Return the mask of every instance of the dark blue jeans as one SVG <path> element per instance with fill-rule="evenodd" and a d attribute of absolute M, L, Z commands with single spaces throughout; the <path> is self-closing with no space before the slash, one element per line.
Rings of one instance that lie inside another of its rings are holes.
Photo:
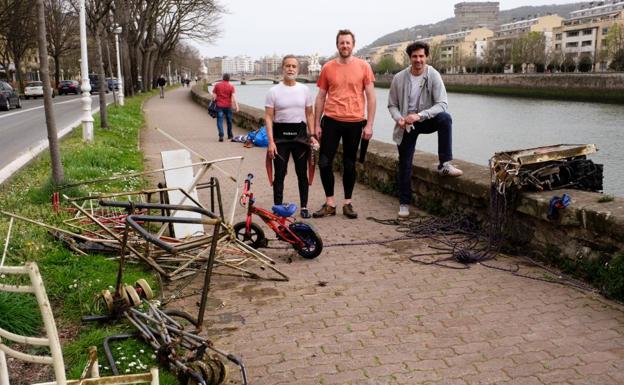
<path fill-rule="evenodd" d="M 218 107 L 217 123 L 218 133 L 220 138 L 224 137 L 223 124 L 223 119 L 225 114 L 227 126 L 228 138 L 233 138 L 232 125 L 232 109 L 228 108 Z"/>
<path fill-rule="evenodd" d="M 430 119 L 414 124 L 414 130 L 404 133 L 401 143 L 397 146 L 399 154 L 398 184 L 399 192 L 399 200 L 400 204 L 410 204 L 412 200 L 411 191 L 411 181 L 413 166 L 413 158 L 417 139 L 419 134 L 430 134 L 437 131 L 438 137 L 438 154 L 440 164 L 453 159 L 452 154 L 452 119 L 449 113 L 443 112 Z"/>

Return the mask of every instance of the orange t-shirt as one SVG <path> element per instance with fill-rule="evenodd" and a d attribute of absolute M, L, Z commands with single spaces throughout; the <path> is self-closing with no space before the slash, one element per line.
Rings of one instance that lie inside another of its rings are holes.
<path fill-rule="evenodd" d="M 317 84 L 319 88 L 327 91 L 327 97 L 325 102 L 323 114 L 338 121 L 353 122 L 361 121 L 365 119 L 365 101 L 364 90 L 365 86 L 375 81 L 375 77 L 369 64 L 365 60 L 354 57 L 348 64 L 340 64 L 337 60 L 332 60 L 323 65 Z"/>

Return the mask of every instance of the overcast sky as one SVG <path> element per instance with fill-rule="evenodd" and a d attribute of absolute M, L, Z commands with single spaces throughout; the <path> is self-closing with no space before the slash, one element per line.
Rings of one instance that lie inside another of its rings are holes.
<path fill-rule="evenodd" d="M 421 24 L 431 24 L 454 16 L 454 4 L 461 1 L 456 0 L 409 1 L 405 0 L 257 0 L 220 0 L 229 12 L 224 14 L 220 23 L 223 35 L 212 45 L 196 44 L 204 57 L 246 55 L 256 58 L 267 55 L 302 54 L 320 53 L 321 57 L 335 53 L 335 35 L 338 29 L 349 28 L 356 34 L 356 50 L 391 32 Z M 565 4 L 579 1 L 553 0 L 500 0 L 500 11 L 527 5 Z"/>

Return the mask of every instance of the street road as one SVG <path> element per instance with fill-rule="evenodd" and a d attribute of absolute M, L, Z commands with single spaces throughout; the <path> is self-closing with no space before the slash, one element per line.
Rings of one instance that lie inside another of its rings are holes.
<path fill-rule="evenodd" d="M 45 121 L 45 115 L 42 97 L 34 100 L 22 100 L 22 109 L 12 109 L 8 111 L 0 111 L 0 170 L 44 139 L 47 139 L 47 131 Z M 65 95 L 63 96 L 56 96 L 53 100 L 57 132 L 74 123 L 78 123 L 82 113 L 80 95 Z M 99 99 L 98 95 L 92 95 L 92 110 L 99 106 Z M 113 101 L 112 93 L 108 93 L 107 98 L 108 104 Z"/>

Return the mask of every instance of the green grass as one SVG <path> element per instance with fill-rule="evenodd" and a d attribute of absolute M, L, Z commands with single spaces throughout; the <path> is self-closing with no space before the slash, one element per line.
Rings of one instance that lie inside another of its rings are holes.
<path fill-rule="evenodd" d="M 53 305 L 54 316 L 58 329 L 78 333 L 72 342 L 63 347 L 67 371 L 71 378 L 78 378 L 86 362 L 88 346 L 95 345 L 102 354 L 102 343 L 105 336 L 131 330 L 124 324 L 103 327 L 96 324 L 81 324 L 82 315 L 102 314 L 102 306 L 99 297 L 101 290 L 109 288 L 115 284 L 118 262 L 102 255 L 81 256 L 74 253 L 49 234 L 46 228 L 16 219 L 13 226 L 7 257 L 6 265 L 20 265 L 27 261 L 35 261 L 39 266 L 48 296 Z M 81 128 L 77 128 L 61 141 L 61 154 L 66 184 L 119 175 L 144 170 L 143 155 L 139 149 L 139 131 L 144 124 L 141 107 L 143 102 L 155 92 L 127 99 L 124 107 L 109 107 L 109 128 L 105 130 L 99 128 L 99 114 L 95 118 L 95 141 L 90 144 L 83 143 Z M 0 187 L 0 209 L 55 226 L 59 226 L 72 215 L 67 212 L 54 213 L 51 198 L 53 192 L 59 190 L 52 182 L 49 152 L 46 151 Z M 44 335 L 36 302 L 33 295 L 20 296 L 0 294 L 0 326 L 17 333 L 29 335 Z M 145 178 L 127 178 L 74 187 L 61 188 L 60 192 L 71 196 L 83 196 L 90 192 L 134 191 L 147 186 Z M 132 285 L 138 278 L 146 278 L 153 288 L 157 282 L 155 276 L 141 265 L 127 265 L 123 281 Z M 146 344 L 133 340 L 118 343 L 126 356 L 139 355 L 140 350 L 149 351 L 150 358 L 153 352 Z M 8 218 L 0 215 L 0 238 L 3 246 L 8 228 Z M 161 373 L 161 384 L 176 384 L 175 380 L 171 374 Z M 122 370 L 130 369 L 131 373 L 146 371 L 135 365 Z M 141 361 L 148 366 L 157 364 L 145 357 Z M 0 283 L 16 281 L 11 277 L 0 279 Z M 104 355 L 100 356 L 101 362 L 105 363 Z"/>
<path fill-rule="evenodd" d="M 29 310 L 37 307 L 36 299 L 32 295 L 8 293 L 9 292 L 0 292 L 0 313 L 3 317 L 0 317 L 0 327 L 13 333 L 29 336 L 37 336 L 42 324 L 40 313 Z"/>
<path fill-rule="evenodd" d="M 603 195 L 598 199 L 598 203 L 606 203 L 614 201 L 615 199 L 612 195 L 604 194 L 606 195 Z"/>

